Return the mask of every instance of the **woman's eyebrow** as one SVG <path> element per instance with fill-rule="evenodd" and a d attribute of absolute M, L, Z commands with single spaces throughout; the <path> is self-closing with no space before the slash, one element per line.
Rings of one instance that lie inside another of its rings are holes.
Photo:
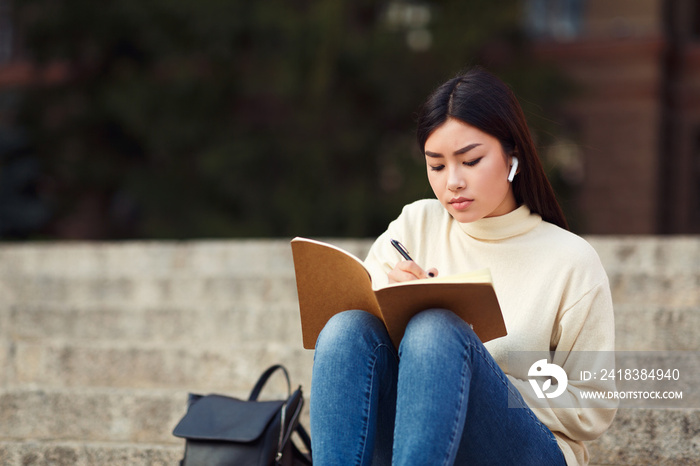
<path fill-rule="evenodd" d="M 481 143 L 474 143 L 466 146 L 454 152 L 453 155 L 460 155 L 466 153 L 475 148 L 482 145 Z M 443 157 L 443 155 L 441 154 L 428 151 L 425 151 L 425 155 L 429 157 L 438 158 Z"/>
<path fill-rule="evenodd" d="M 480 143 L 474 143 L 469 145 L 468 145 L 454 152 L 454 155 L 460 155 L 470 151 L 471 150 L 481 145 Z"/>

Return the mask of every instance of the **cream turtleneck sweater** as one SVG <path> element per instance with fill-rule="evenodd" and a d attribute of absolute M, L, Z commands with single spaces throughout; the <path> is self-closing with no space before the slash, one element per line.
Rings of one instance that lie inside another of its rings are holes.
<path fill-rule="evenodd" d="M 416 263 L 425 268 L 436 267 L 440 277 L 485 268 L 490 269 L 508 332 L 507 336 L 487 342 L 485 346 L 538 417 L 555 435 L 569 465 L 588 464 L 588 453 L 583 442 L 597 438 L 610 426 L 615 413 L 615 408 L 602 404 L 593 409 L 589 400 L 583 401 L 580 396 L 580 389 L 608 391 L 614 390 L 614 382 L 576 380 L 581 370 L 590 370 L 565 357 L 569 351 L 614 351 L 614 319 L 608 279 L 595 251 L 585 240 L 542 219 L 523 205 L 509 214 L 462 224 L 453 219 L 437 200 L 422 200 L 406 206 L 401 214 L 374 243 L 365 262 L 376 288 L 388 283 L 387 274 L 401 258 L 390 244 L 391 237 L 405 244 Z M 552 361 L 563 367 L 569 378 L 567 392 L 555 399 L 538 400 L 528 380 L 527 367 L 508 367 L 508 357 L 526 351 L 555 352 Z"/>

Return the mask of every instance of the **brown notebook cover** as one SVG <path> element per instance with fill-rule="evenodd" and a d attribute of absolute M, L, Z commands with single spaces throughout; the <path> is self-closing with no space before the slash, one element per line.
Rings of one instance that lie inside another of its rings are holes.
<path fill-rule="evenodd" d="M 508 334 L 488 269 L 464 274 L 411 281 L 389 285 L 376 291 L 372 289 L 371 277 L 359 258 L 333 245 L 305 238 L 296 237 L 291 243 L 297 284 L 304 348 L 313 349 L 319 334 L 329 319 L 337 313 L 347 310 L 357 309 L 369 312 L 383 321 L 394 344 L 398 348 L 408 322 L 417 313 L 427 309 L 440 308 L 449 309 L 471 325 L 482 343 Z"/>

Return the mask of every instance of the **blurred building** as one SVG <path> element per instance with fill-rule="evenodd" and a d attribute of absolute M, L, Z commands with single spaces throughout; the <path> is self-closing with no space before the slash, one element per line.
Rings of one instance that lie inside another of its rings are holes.
<path fill-rule="evenodd" d="M 573 202 L 580 217 L 578 231 L 591 234 L 615 234 L 700 233 L 700 0 L 523 0 L 525 23 L 535 43 L 537 57 L 560 66 L 576 85 L 576 93 L 562 111 L 563 138 L 548 150 L 547 157 L 560 165 L 560 171 L 577 189 Z M 58 66 L 37 69 L 21 58 L 21 33 L 12 23 L 11 0 L 0 0 L 0 150 L 7 149 L 10 134 L 12 116 L 17 103 L 11 90 L 28 82 L 40 83 L 61 80 L 66 70 Z M 427 43 L 419 36 L 416 47 Z"/>
<path fill-rule="evenodd" d="M 539 57 L 558 64 L 577 85 L 577 94 L 564 110 L 566 129 L 576 143 L 581 175 L 577 206 L 582 218 L 582 229 L 588 234 L 615 234 L 700 233 L 700 0 L 526 0 L 527 23 Z"/>

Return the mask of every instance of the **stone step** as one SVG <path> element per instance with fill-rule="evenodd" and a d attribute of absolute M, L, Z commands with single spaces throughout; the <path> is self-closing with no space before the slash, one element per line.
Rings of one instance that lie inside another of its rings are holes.
<path fill-rule="evenodd" d="M 175 274 L 194 275 L 210 275 L 231 274 L 246 275 L 286 273 L 291 265 L 291 253 L 288 239 L 269 240 L 203 241 L 177 242 L 72 243 L 33 243 L 0 245 L 0 276 L 25 275 L 46 275 L 78 277 L 108 277 L 129 276 L 168 277 Z M 696 236 L 629 236 L 589 236 L 585 237 L 598 252 L 606 268 L 611 273 L 618 271 L 652 272 L 670 270 L 680 273 L 700 270 L 700 239 Z M 333 239 L 326 239 L 363 259 L 372 241 L 363 239 Z"/>
<path fill-rule="evenodd" d="M 96 442 L 178 445 L 183 442 L 172 435 L 172 431 L 186 412 L 188 393 L 198 393 L 202 394 L 217 393 L 246 400 L 253 384 L 243 390 L 207 391 L 101 388 L 90 388 L 78 387 L 61 389 L 29 388 L 0 389 L 0 441 L 73 442 Z M 286 382 L 273 376 L 259 398 L 265 400 L 286 398 Z M 308 428 L 308 404 L 305 404 L 300 421 Z"/>
<path fill-rule="evenodd" d="M 638 273 L 630 272 L 608 273 L 613 301 L 615 305 L 624 305 L 631 304 L 646 305 L 650 303 L 655 303 L 669 307 L 689 307 L 693 306 L 700 310 L 700 272 L 684 272 L 670 271 L 653 274 L 649 273 Z"/>
<path fill-rule="evenodd" d="M 71 387 L 172 388 L 219 390 L 243 390 L 253 386 L 259 374 L 268 366 L 279 363 L 285 365 L 296 383 L 310 387 L 311 370 L 313 363 L 313 352 L 302 348 L 300 336 L 297 345 L 260 341 L 248 344 L 233 343 L 208 345 L 193 341 L 190 345 L 176 344 L 169 345 L 144 343 L 97 342 L 85 344 L 62 340 L 36 342 L 15 342 L 5 357 L 4 386 Z"/>
<path fill-rule="evenodd" d="M 598 439 L 588 443 L 591 463 L 602 465 L 629 465 L 648 466 L 667 465 L 700 465 L 700 409 L 624 409 L 619 410 L 612 426 L 605 434 Z"/>
<path fill-rule="evenodd" d="M 134 277 L 157 278 L 180 276 L 266 276 L 287 275 L 292 268 L 291 248 L 287 239 L 275 240 L 164 242 L 88 243 L 48 243 L 0 244 L 0 277 L 29 276 L 76 278 L 105 278 Z M 686 237 L 633 236 L 627 237 L 592 236 L 586 238 L 597 251 L 606 269 L 611 274 L 622 272 L 647 273 L 669 272 L 684 273 L 700 271 L 700 237 Z M 348 251 L 363 259 L 372 240 L 335 238 L 326 240 Z"/>
<path fill-rule="evenodd" d="M 235 275 L 201 276 L 144 277 L 132 276 L 103 278 L 99 277 L 70 277 L 39 275 L 24 275 L 0 276 L 0 302 L 8 306 L 61 306 L 84 311 L 108 307 L 120 310 L 150 310 L 154 308 L 206 308 L 219 309 L 232 306 L 247 307 L 257 307 L 277 303 L 296 304 L 296 284 L 293 267 L 274 276 L 239 276 Z M 614 304 L 645 304 L 653 302 L 672 307 L 700 306 L 700 270 L 690 271 L 660 270 L 655 273 L 632 271 L 618 271 L 608 272 Z"/>
<path fill-rule="evenodd" d="M 668 305 L 652 303 L 615 305 L 616 349 L 619 351 L 700 351 L 700 304 L 686 307 L 673 307 Z"/>
<path fill-rule="evenodd" d="M 56 387 L 74 386 L 157 387 L 201 387 L 213 389 L 228 389 L 236 383 L 243 387 L 249 386 L 255 381 L 250 378 L 262 367 L 276 363 L 286 364 L 303 385 L 309 386 L 313 352 L 301 348 L 301 336 L 299 327 L 286 329 L 278 327 L 278 336 L 268 327 L 266 337 L 259 336 L 259 330 L 241 333 L 229 340 L 208 341 L 194 334 L 189 341 L 183 338 L 173 341 L 144 339 L 140 342 L 115 340 L 94 341 L 52 338 L 7 342 L 0 342 L 0 364 L 5 368 L 0 375 L 1 386 L 36 385 Z M 693 310 L 683 313 L 672 313 L 651 309 L 647 311 L 634 309 L 627 319 L 618 317 L 616 327 L 618 351 L 699 351 L 696 332 L 687 329 L 698 329 L 699 314 Z"/>
<path fill-rule="evenodd" d="M 0 464 L 50 464 L 54 465 L 92 464 L 152 464 L 172 464 L 182 456 L 183 442 L 170 434 L 184 412 L 183 401 L 184 393 L 137 393 L 101 392 L 83 390 L 68 392 L 42 391 L 11 393 L 0 393 L 1 418 L 0 429 Z M 700 410 L 644 409 L 620 409 L 612 426 L 601 438 L 589 443 L 592 465 L 686 465 L 696 464 L 700 454 L 700 444 L 696 441 L 700 433 Z M 32 432 L 29 440 L 24 440 L 20 435 Z M 12 432 L 2 432 L 7 425 L 12 426 Z M 15 406 L 22 404 L 21 414 Z"/>
<path fill-rule="evenodd" d="M 177 443 L 177 439 L 171 435 L 171 431 L 185 412 L 187 395 L 185 391 L 175 391 L 99 389 L 76 388 L 67 389 L 16 389 L 0 391 L 0 439 L 7 440 L 106 442 L 125 442 L 171 444 Z"/>
<path fill-rule="evenodd" d="M 0 464 L 7 466 L 24 466 L 28 465 L 45 466 L 85 466 L 108 465 L 151 466 L 170 466 L 177 465 L 183 454 L 184 450 L 183 445 L 169 445 L 155 444 L 91 442 L 29 441 L 0 441 Z"/>
<path fill-rule="evenodd" d="M 0 283 L 9 291 L 9 304 L 18 303 L 25 305 L 63 305 L 80 309 L 98 308 L 106 306 L 121 309 L 147 309 L 158 306 L 186 308 L 204 305 L 215 308 L 230 306 L 234 304 L 241 306 L 258 306 L 266 303 L 289 302 L 296 303 L 296 284 L 292 268 L 287 274 L 274 277 L 252 276 L 215 276 L 169 277 L 160 278 L 148 277 L 119 277 L 113 278 L 87 277 L 75 278 L 55 276 L 27 275 L 17 275 L 10 277 L 0 277 Z"/>
<path fill-rule="evenodd" d="M 122 277 L 155 278 L 211 276 L 237 276 L 242 277 L 288 275 L 293 268 L 291 249 L 289 239 L 265 239 L 256 240 L 161 242 L 81 243 L 26 243 L 0 244 L 0 277 L 29 276 L 112 279 Z M 363 259 L 371 243 L 367 240 L 345 239 L 330 239 L 329 241 Z"/>
<path fill-rule="evenodd" d="M 146 242 L 102 243 L 98 242 L 80 243 L 39 243 L 9 244 L 0 246 L 0 275 L 33 275 L 92 278 L 145 277 L 197 276 L 228 275 L 270 275 L 280 271 L 284 274 L 291 263 L 290 244 L 285 240 L 238 240 L 234 241 Z"/>
<path fill-rule="evenodd" d="M 700 237 L 696 236 L 588 236 L 584 237 L 597 251 L 605 268 L 609 274 L 632 272 L 654 274 L 660 272 L 674 272 L 678 274 L 697 272 L 700 268 Z"/>
<path fill-rule="evenodd" d="M 298 346 L 301 336 L 301 330 L 298 305 L 294 302 L 259 303 L 249 305 L 237 303 L 216 307 L 203 304 L 191 307 L 168 307 L 162 306 L 145 309 L 129 308 L 125 309 L 104 305 L 93 308 L 83 308 L 52 304 L 28 305 L 16 305 L 11 308 L 0 335 L 6 335 L 14 340 L 38 342 L 47 339 L 61 338 L 75 342 L 96 341 L 126 341 L 157 343 L 230 342 L 242 343 L 257 342 L 264 344 L 270 341 L 284 342 Z"/>
<path fill-rule="evenodd" d="M 236 303 L 219 306 L 200 305 L 189 307 L 122 308 L 104 305 L 93 308 L 72 307 L 53 303 L 16 305 L 4 311 L 0 309 L 0 336 L 4 335 L 14 341 L 38 342 L 59 338 L 75 342 L 87 342 L 94 341 L 145 342 L 168 345 L 174 343 L 188 344 L 226 342 L 266 344 L 271 341 L 288 344 L 292 347 L 298 346 L 301 338 L 298 306 L 296 300 L 271 303 L 242 304 Z M 700 340 L 694 332 L 687 330 L 700 328 L 700 307 L 650 303 L 627 303 L 615 305 L 617 348 L 623 350 L 700 350 Z"/>
<path fill-rule="evenodd" d="M 251 386 L 254 381 L 250 378 L 262 368 L 277 363 L 285 364 L 302 384 L 309 386 L 314 352 L 301 348 L 301 331 L 297 328 L 280 333 L 284 338 L 277 339 L 271 331 L 264 338 L 253 331 L 249 339 L 242 338 L 207 342 L 198 338 L 173 342 L 157 341 L 84 341 L 54 338 L 31 341 L 0 342 L 0 363 L 5 369 L 0 375 L 1 386 L 18 386 L 35 385 L 53 387 L 83 386 L 90 387 L 126 387 L 151 388 L 206 387 L 213 389 L 225 389 Z M 688 316 L 638 312 L 633 316 L 635 320 L 618 318 L 616 350 L 621 351 L 700 351 L 695 324 L 700 320 L 698 313 L 693 311 Z M 657 319 L 668 320 L 662 325 L 657 325 Z"/>

